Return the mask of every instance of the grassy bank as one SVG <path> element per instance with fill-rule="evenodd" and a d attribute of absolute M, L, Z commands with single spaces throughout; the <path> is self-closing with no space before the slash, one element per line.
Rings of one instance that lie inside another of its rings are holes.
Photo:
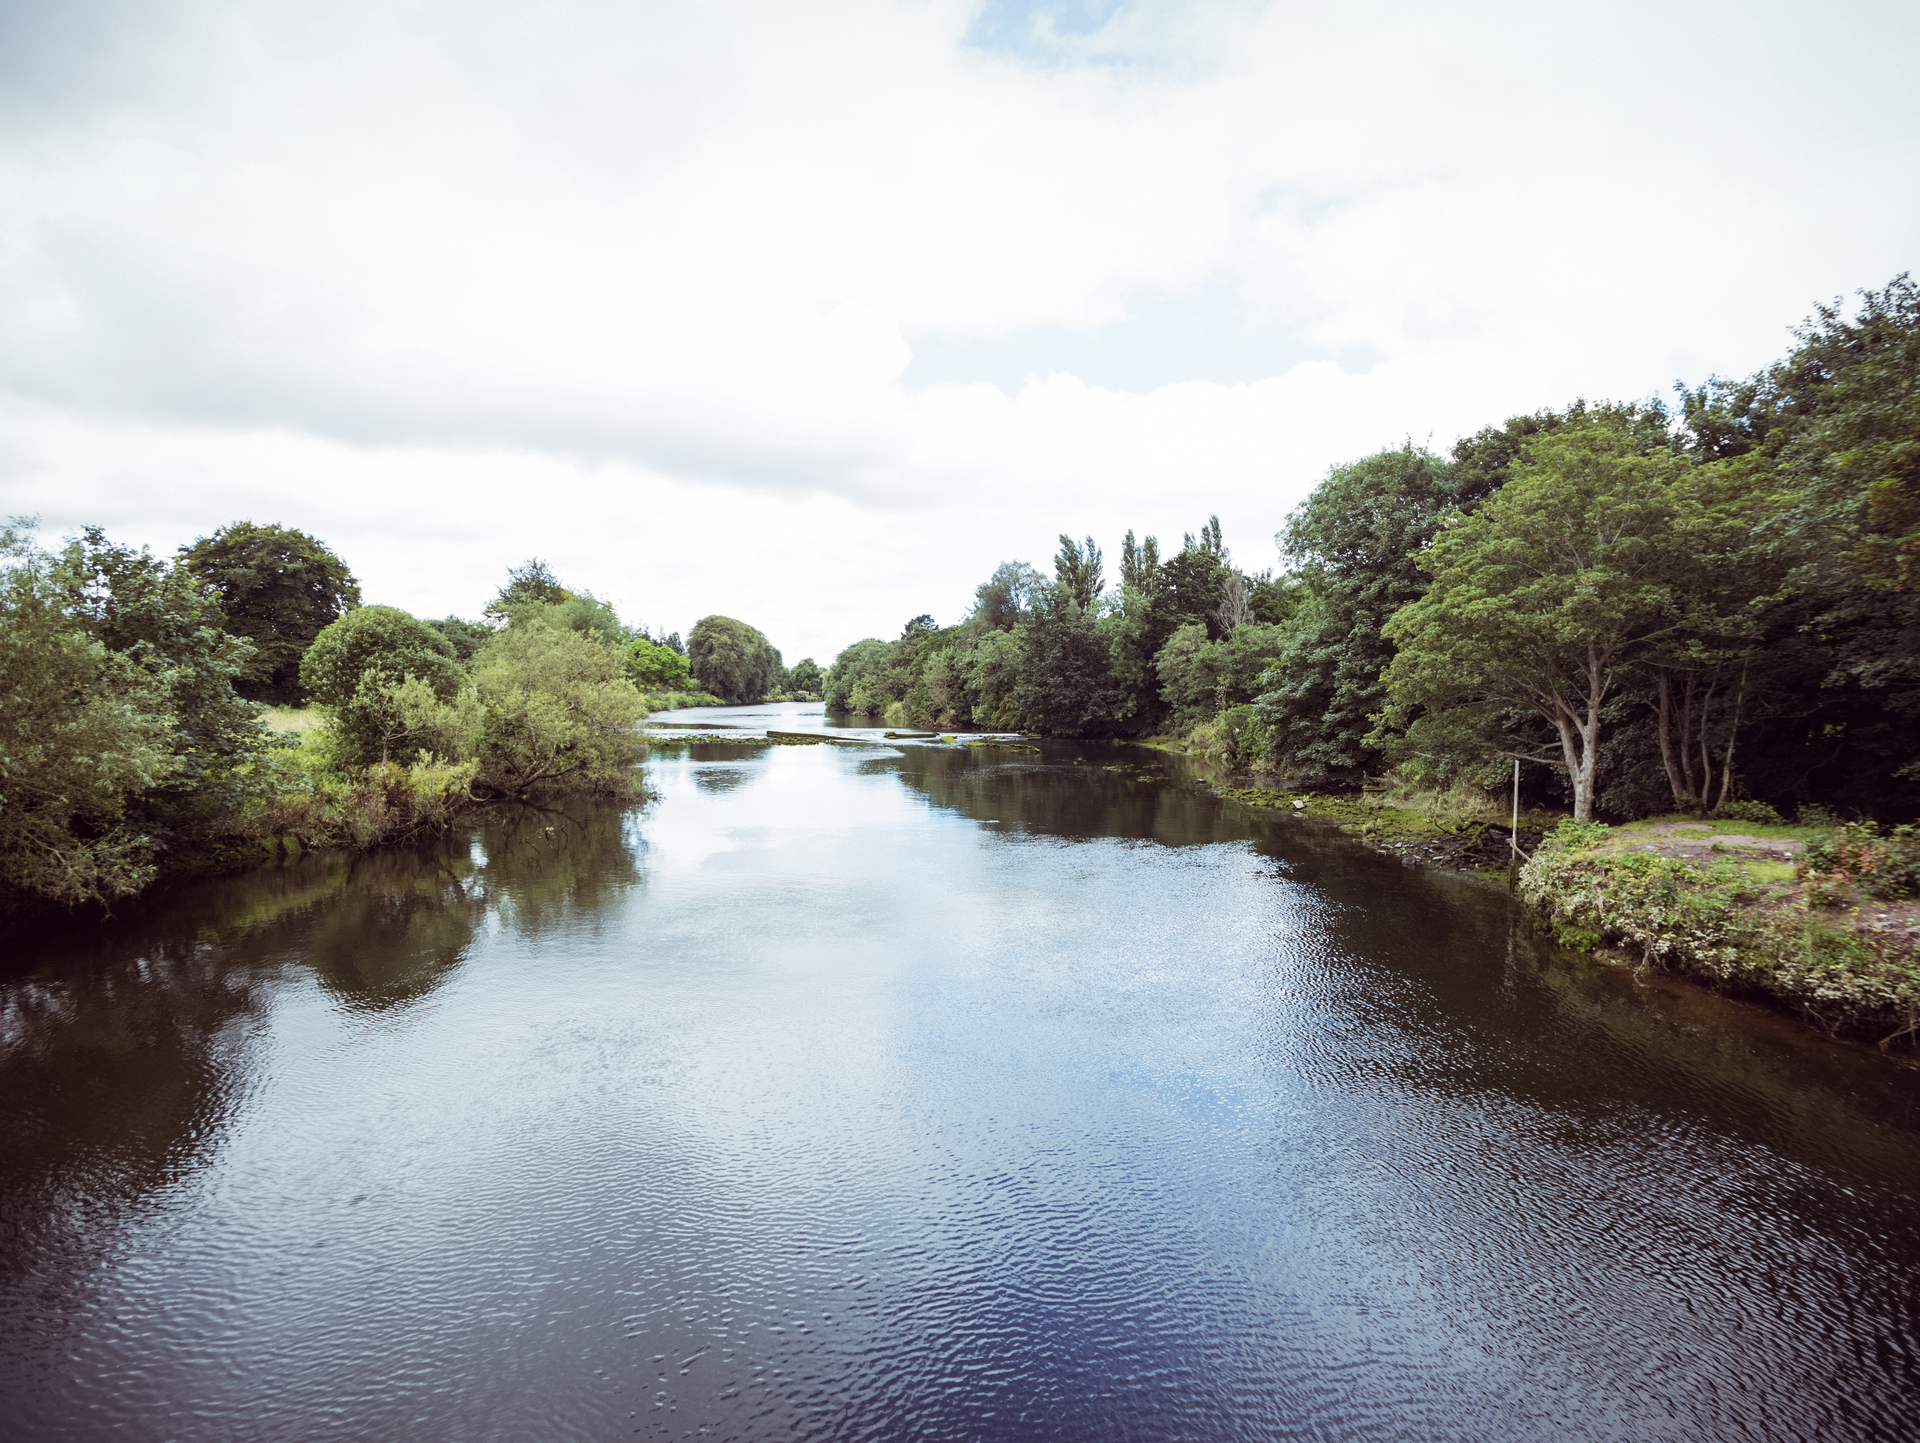
<path fill-rule="evenodd" d="M 1793 1008 L 1832 1033 L 1872 1038 L 1883 1047 L 1920 1044 L 1920 906 L 1912 883 L 1920 851 L 1908 828 L 1887 836 L 1858 825 L 1827 828 L 1662 818 L 1620 827 L 1563 823 L 1520 871 L 1519 894 L 1562 944 L 1641 967 L 1674 970 L 1735 993 L 1759 997 Z"/>
<path fill-rule="evenodd" d="M 1511 812 L 1474 787 L 1437 793 L 1392 787 L 1343 794 L 1216 783 L 1217 793 L 1242 804 L 1324 820 L 1405 864 L 1450 867 L 1514 883 L 1526 907 L 1559 944 L 1634 968 L 1671 971 L 1720 990 L 1790 1008 L 1831 1034 L 1874 1040 L 1884 1049 L 1920 1047 L 1920 831 L 1880 828 L 1813 815 L 1804 824 L 1672 814 L 1614 826 L 1574 823 L 1563 814 L 1523 810 L 1518 834 L 1523 864 L 1511 870 Z M 1160 749 L 1187 751 L 1186 738 L 1156 738 Z"/>

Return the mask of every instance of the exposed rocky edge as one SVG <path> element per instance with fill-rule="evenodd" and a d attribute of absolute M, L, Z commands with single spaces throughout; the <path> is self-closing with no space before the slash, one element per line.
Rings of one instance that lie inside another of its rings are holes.
<path fill-rule="evenodd" d="M 1519 895 L 1562 944 L 1641 967 L 1675 970 L 1724 990 L 1770 999 L 1805 1014 L 1830 1032 L 1869 1037 L 1885 1049 L 1895 1042 L 1920 1045 L 1920 902 L 1863 896 L 1854 885 L 1837 886 L 1832 875 L 1789 869 L 1781 858 L 1794 854 L 1792 840 L 1736 834 L 1645 842 L 1649 830 L 1566 823 L 1549 836 L 1519 873 Z"/>

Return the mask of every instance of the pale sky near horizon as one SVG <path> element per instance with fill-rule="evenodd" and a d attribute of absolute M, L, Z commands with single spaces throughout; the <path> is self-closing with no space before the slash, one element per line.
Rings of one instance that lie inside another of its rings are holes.
<path fill-rule="evenodd" d="M 721 611 L 762 627 L 791 661 L 899 630 L 917 612 L 954 621 L 998 561 L 1049 563 L 1059 532 L 1096 536 L 1113 567 L 1127 526 L 1172 546 L 1216 511 L 1238 563 L 1274 565 L 1273 531 L 1331 465 L 1407 439 L 1441 448 L 1486 423 L 1577 397 L 1636 399 L 1775 359 L 1813 306 L 1913 269 L 1920 249 L 1920 7 L 1911 3 L 1358 5 L 854 0 L 815 4 L 293 0 L 0 0 L 0 512 L 38 514 L 48 539 L 89 523 L 165 551 L 241 517 L 311 530 L 349 560 L 369 600 L 471 617 L 528 555 L 657 629 Z"/>

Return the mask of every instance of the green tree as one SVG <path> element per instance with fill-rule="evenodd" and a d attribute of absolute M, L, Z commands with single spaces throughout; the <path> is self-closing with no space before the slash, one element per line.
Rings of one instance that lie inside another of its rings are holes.
<path fill-rule="evenodd" d="M 407 742 L 393 688 L 411 676 L 426 684 L 441 702 L 453 703 L 465 679 L 451 644 L 441 633 L 402 610 L 384 605 L 356 608 L 321 632 L 309 649 L 302 665 L 302 683 L 315 701 L 329 712 L 341 762 L 348 765 L 410 759 L 422 749 L 417 742 Z"/>
<path fill-rule="evenodd" d="M 156 835 L 172 837 L 230 813 L 267 781 L 255 766 L 271 743 L 259 720 L 259 706 L 237 694 L 252 655 L 251 644 L 226 632 L 224 613 L 211 589 L 183 564 L 170 565 L 143 548 L 138 551 L 110 542 L 99 527 L 89 527 L 61 553 L 56 571 L 68 593 L 68 616 L 111 652 L 128 658 L 164 687 L 167 708 L 176 719 L 169 738 L 169 776 L 131 804 L 130 816 Z"/>
<path fill-rule="evenodd" d="M 792 691 L 807 693 L 818 697 L 822 691 L 824 683 L 824 674 L 813 658 L 807 657 L 796 663 L 791 671 L 789 679 Z"/>
<path fill-rule="evenodd" d="M 1102 552 L 1092 536 L 1087 536 L 1083 546 L 1064 533 L 1059 536 L 1060 546 L 1054 562 L 1057 584 L 1070 595 L 1085 613 L 1092 613 L 1096 600 L 1104 588 Z"/>
<path fill-rule="evenodd" d="M 891 644 L 874 638 L 868 638 L 851 644 L 837 655 L 824 680 L 823 691 L 826 708 L 831 711 L 869 711 L 877 690 L 872 679 L 885 673 L 892 650 Z M 857 707 L 855 692 L 865 687 Z M 884 710 L 885 701 L 891 698 L 880 700 L 880 709 Z"/>
<path fill-rule="evenodd" d="M 452 646 L 456 660 L 465 666 L 494 633 L 493 628 L 482 623 L 468 621 L 452 615 L 443 618 L 426 620 L 425 624 L 439 632 Z"/>
<path fill-rule="evenodd" d="M 1434 580 L 1426 593 L 1394 614 L 1384 632 L 1399 649 L 1390 670 L 1393 703 L 1401 717 L 1410 709 L 1507 708 L 1530 712 L 1553 730 L 1560 753 L 1530 758 L 1562 768 L 1571 781 L 1576 819 L 1591 819 L 1605 739 L 1606 706 L 1628 669 L 1650 658 L 1682 628 L 1707 629 L 1708 618 L 1686 615 L 1686 572 L 1710 559 L 1718 534 L 1689 464 L 1666 450 L 1638 456 L 1630 438 L 1608 425 L 1554 433 L 1528 444 L 1506 485 L 1480 509 L 1443 530 L 1421 561 Z"/>
<path fill-rule="evenodd" d="M 642 692 L 683 692 L 691 687 L 691 669 L 685 656 L 643 636 L 637 636 L 627 642 L 624 649 L 624 665 L 627 679 Z"/>
<path fill-rule="evenodd" d="M 1048 584 L 1038 569 L 1024 562 L 1007 562 L 999 565 L 990 578 L 976 589 L 975 605 L 969 620 L 975 630 L 1008 630 L 1030 615 L 1034 600 Z"/>
<path fill-rule="evenodd" d="M 512 604 L 505 612 L 509 625 L 537 625 L 591 634 L 616 647 L 623 647 L 633 634 L 620 620 L 612 606 L 584 590 L 555 601 L 528 600 Z"/>
<path fill-rule="evenodd" d="M 728 703 L 752 702 L 764 698 L 772 689 L 782 665 L 780 654 L 762 633 L 750 625 L 728 617 L 713 615 L 697 621 L 688 638 L 688 660 L 701 686 Z"/>
<path fill-rule="evenodd" d="M 1148 536 L 1143 543 L 1136 543 L 1133 530 L 1128 529 L 1123 540 L 1121 579 L 1123 590 L 1129 590 L 1138 595 L 1142 603 L 1150 603 L 1160 584 L 1160 558 L 1158 537 Z"/>
<path fill-rule="evenodd" d="M 960 665 L 966 694 L 971 700 L 971 718 L 975 725 L 1002 730 L 1015 730 L 1027 724 L 1021 710 L 1023 671 L 1026 663 L 1028 624 L 1022 623 L 1009 630 L 993 630 L 979 637 L 961 658 Z"/>
<path fill-rule="evenodd" d="M 187 570 L 214 589 L 228 632 L 251 643 L 254 650 L 234 688 L 245 698 L 277 705 L 297 705 L 303 701 L 299 670 L 303 656 L 320 631 L 360 603 L 359 585 L 340 556 L 310 534 L 291 528 L 240 521 L 182 548 L 179 556 Z"/>
<path fill-rule="evenodd" d="M 572 600 L 574 593 L 562 585 L 546 562 L 536 556 L 516 568 L 509 568 L 509 579 L 484 610 L 484 615 L 496 621 L 505 622 L 517 607 L 529 604 L 552 605 Z"/>
<path fill-rule="evenodd" d="M 1380 765 L 1379 746 L 1368 739 L 1387 698 L 1382 674 L 1394 653 L 1381 628 L 1397 609 L 1421 596 L 1427 585 L 1416 558 L 1452 511 L 1458 493 L 1448 463 L 1409 444 L 1335 468 L 1291 516 L 1277 540 L 1298 582 L 1316 599 L 1290 617 L 1256 709 L 1278 756 L 1290 769 L 1350 779 Z"/>
<path fill-rule="evenodd" d="M 513 626 L 495 636 L 476 658 L 472 678 L 485 714 L 485 743 L 480 776 L 485 786 L 521 798 L 537 791 L 566 790 L 621 796 L 634 790 L 633 765 L 645 752 L 636 726 L 645 712 L 645 701 L 626 678 L 623 653 L 603 639 L 582 631 L 548 626 Z"/>
<path fill-rule="evenodd" d="M 170 705 L 170 678 L 110 649 L 71 616 L 72 584 L 56 560 L 31 543 L 29 523 L 17 521 L 0 532 L 0 879 L 0 882 L 61 903 L 104 902 L 139 891 L 155 873 L 153 840 L 127 819 L 130 802 L 166 782 L 179 763 L 170 742 L 179 718 Z"/>
<path fill-rule="evenodd" d="M 1765 608 L 1740 746 L 1748 786 L 1781 805 L 1814 800 L 1883 816 L 1909 816 L 1920 803 L 1920 764 L 1910 740 L 1920 728 L 1920 595 L 1913 570 L 1920 542 L 1920 289 L 1904 274 L 1879 291 L 1864 291 L 1853 315 L 1836 300 L 1795 330 L 1796 345 L 1786 357 L 1743 382 L 1714 378 L 1698 389 L 1679 388 L 1687 443 L 1695 457 L 1727 463 L 1747 489 L 1774 499 L 1742 566 L 1785 571 L 1785 581 Z"/>
<path fill-rule="evenodd" d="M 1042 594 L 1025 631 L 1020 676 L 1015 701 L 1021 715 L 1041 731 L 1057 735 L 1079 736 L 1111 727 L 1115 698 L 1109 670 L 1108 648 L 1072 593 L 1064 587 L 1052 587 Z"/>
<path fill-rule="evenodd" d="M 1205 625 L 1195 622 L 1179 628 L 1154 660 L 1163 696 L 1168 706 L 1167 725 L 1182 732 L 1233 707 L 1248 703 L 1258 690 L 1261 677 L 1282 648 L 1282 628 L 1258 622 L 1240 625 L 1226 641 L 1208 641 Z"/>

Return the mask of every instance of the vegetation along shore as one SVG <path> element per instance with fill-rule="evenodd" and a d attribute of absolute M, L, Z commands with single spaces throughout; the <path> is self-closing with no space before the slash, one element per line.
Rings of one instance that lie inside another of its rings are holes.
<path fill-rule="evenodd" d="M 626 625 L 602 599 L 565 586 L 537 559 L 515 569 L 478 619 L 419 619 L 393 606 L 365 605 L 348 565 L 315 537 L 281 526 L 235 523 L 167 558 L 115 544 L 94 527 L 55 550 L 38 545 L 30 521 L 16 520 L 0 540 L 0 916 L 25 917 L 55 906 L 104 906 L 138 893 L 160 876 L 256 863 L 269 855 L 325 847 L 365 848 L 442 830 L 480 802 L 585 795 L 635 799 L 647 740 L 639 721 L 654 709 L 779 697 L 820 677 L 810 660 L 790 670 L 760 631 L 728 617 L 704 617 L 686 640 Z"/>
<path fill-rule="evenodd" d="M 1214 517 L 1172 549 L 1128 531 L 1111 580 L 1097 540 L 1062 535 L 1049 574 L 1019 560 L 1000 563 L 952 625 L 919 614 L 894 638 L 855 641 L 824 672 L 809 659 L 790 668 L 754 626 L 710 615 L 682 639 L 633 626 L 535 560 L 515 569 L 479 617 L 427 619 L 363 601 L 346 563 L 313 537 L 284 527 L 235 523 L 163 560 L 88 531 L 50 551 L 19 521 L 5 532 L 0 588 L 0 889 L 6 903 L 103 904 L 136 893 L 160 873 L 259 858 L 263 849 L 372 845 L 440 827 L 475 802 L 565 792 L 635 796 L 645 714 L 666 706 L 805 697 L 872 726 L 1158 741 L 1237 777 L 1229 798 L 1329 817 L 1402 859 L 1504 870 L 1514 806 L 1526 814 L 1518 892 L 1562 942 L 1786 1003 L 1825 1025 L 1912 1048 L 1920 1039 L 1914 904 L 1920 878 L 1920 290 L 1904 274 L 1854 304 L 1819 307 L 1785 357 L 1752 377 L 1677 386 L 1673 402 L 1571 403 L 1487 425 L 1440 454 L 1410 442 L 1333 467 L 1277 533 L 1279 567 L 1238 565 Z"/>
<path fill-rule="evenodd" d="M 971 612 L 950 627 L 919 615 L 894 640 L 866 639 L 840 652 L 824 681 L 828 704 L 896 726 L 986 726 L 1082 737 L 1158 738 L 1247 777 L 1250 792 L 1354 798 L 1354 825 L 1422 854 L 1456 851 L 1500 822 L 1516 765 L 1538 839 L 1520 879 L 1522 892 L 1567 943 L 1622 949 L 1640 965 L 1684 968 L 1718 984 L 1780 999 L 1831 1025 L 1911 1043 L 1920 982 L 1904 911 L 1916 891 L 1914 822 L 1920 803 L 1920 292 L 1906 275 L 1850 306 L 1823 306 L 1798 331 L 1790 354 L 1752 377 L 1677 387 L 1674 403 L 1571 404 L 1489 424 L 1440 455 L 1410 442 L 1334 468 L 1279 532 L 1280 570 L 1238 567 L 1214 519 L 1165 557 L 1157 538 L 1125 536 L 1113 585 L 1096 541 L 1062 536 L 1051 574 L 1009 561 L 979 585 Z M 1791 856 L 1692 855 L 1674 829 L 1723 822 L 1800 844 Z M 1626 840 L 1664 816 L 1666 840 Z"/>

